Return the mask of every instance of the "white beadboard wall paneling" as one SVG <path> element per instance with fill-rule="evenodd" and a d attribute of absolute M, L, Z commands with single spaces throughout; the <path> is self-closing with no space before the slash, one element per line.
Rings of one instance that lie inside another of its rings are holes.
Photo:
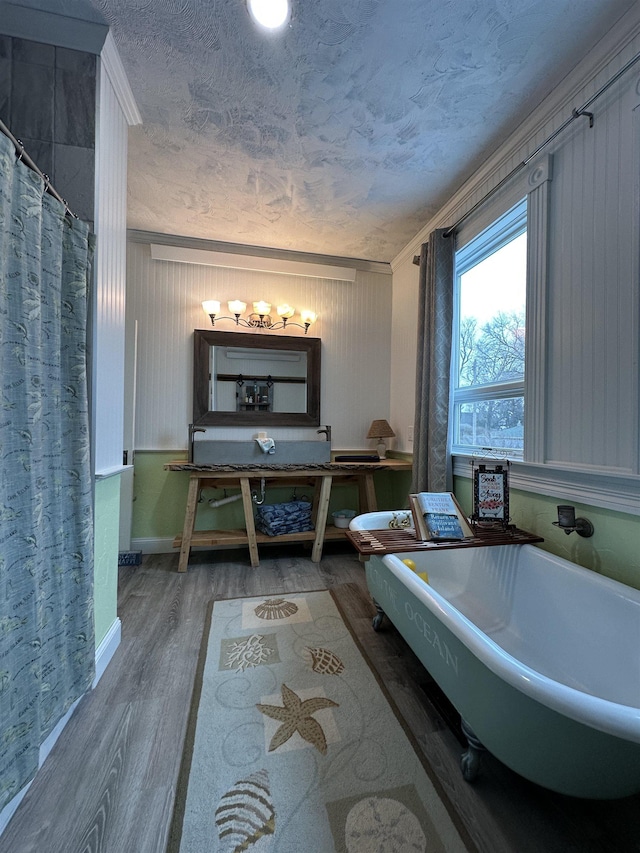
<path fill-rule="evenodd" d="M 389 421 L 396 434 L 393 445 L 393 449 L 413 453 L 413 443 L 410 439 L 410 432 L 413 428 L 415 417 L 415 373 L 418 327 L 418 314 L 419 268 L 414 264 L 412 259 L 407 258 L 402 265 L 394 270 L 393 282 L 392 333 L 391 349 L 392 357 L 390 381 L 390 405 L 391 413 Z"/>
<path fill-rule="evenodd" d="M 126 267 L 126 195 L 127 165 L 127 122 L 109 77 L 98 62 L 98 104 L 96 126 L 96 183 L 95 228 L 97 236 L 95 263 L 95 298 L 92 405 L 95 456 L 94 461 L 96 475 L 122 466 L 123 428 L 124 342 Z"/>
<path fill-rule="evenodd" d="M 152 260 L 149 245 L 141 242 L 139 234 L 129 243 L 127 309 L 129 322 L 137 320 L 139 329 L 136 416 L 136 450 L 185 450 L 187 445 L 187 429 L 192 413 L 193 329 L 212 327 L 200 304 L 204 299 L 215 298 L 224 303 L 236 297 L 248 302 L 262 298 L 275 305 L 286 301 L 298 309 L 308 308 L 317 312 L 318 320 L 307 333 L 322 340 L 322 370 L 321 421 L 333 427 L 333 447 L 346 449 L 366 447 L 365 435 L 371 419 L 389 416 L 391 281 L 389 275 L 358 270 L 354 283 L 304 276 L 294 276 Z M 255 431 L 249 428 L 209 428 L 209 433 L 217 437 L 251 438 Z M 270 430 L 274 438 L 312 437 L 316 428 L 278 428 Z M 230 321 L 218 321 L 216 329 L 237 330 Z M 303 330 L 291 328 L 290 335 L 303 336 Z M 272 335 L 282 332 L 265 332 L 256 334 Z"/>
<path fill-rule="evenodd" d="M 632 282 L 640 282 L 640 105 L 634 109 L 633 118 L 632 162 L 636 166 L 633 178 L 635 203 L 633 209 L 631 257 L 630 265 L 631 269 L 630 278 Z M 633 407 L 631 428 L 636 437 L 635 446 L 635 457 L 633 468 L 635 474 L 640 475 L 640 380 L 637 385 L 637 398 Z M 636 343 L 634 355 L 637 373 L 640 377 L 640 305 L 632 318 L 632 336 Z M 640 79 L 636 85 L 636 93 L 640 100 Z M 637 301 L 640 303 L 640 294 Z"/>
<path fill-rule="evenodd" d="M 613 472 L 637 472 L 638 370 L 637 348 L 638 282 L 633 277 L 633 258 L 638 249 L 637 234 L 633 233 L 634 211 L 639 201 L 634 192 L 638 165 L 633 156 L 633 111 L 637 104 L 635 73 L 599 106 L 593 128 L 575 132 L 557 149 L 552 212 L 549 308 L 549 361 L 547 373 L 548 407 L 546 426 L 547 462 L 577 465 L 596 465 Z"/>

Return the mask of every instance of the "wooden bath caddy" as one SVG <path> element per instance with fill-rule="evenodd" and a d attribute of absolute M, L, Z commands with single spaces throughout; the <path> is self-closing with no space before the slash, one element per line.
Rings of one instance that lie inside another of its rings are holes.
<path fill-rule="evenodd" d="M 392 553 L 449 549 L 454 548 L 477 547 L 510 544 L 530 544 L 544 541 L 543 537 L 510 526 L 507 530 L 476 530 L 474 537 L 460 540 L 434 542 L 417 539 L 413 530 L 407 529 L 348 530 L 346 535 L 361 555 L 383 555 Z"/>

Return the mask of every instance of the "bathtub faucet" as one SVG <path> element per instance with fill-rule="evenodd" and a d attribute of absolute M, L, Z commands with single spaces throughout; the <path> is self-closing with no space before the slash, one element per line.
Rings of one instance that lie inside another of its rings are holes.
<path fill-rule="evenodd" d="M 188 428 L 189 432 L 188 447 L 188 462 L 191 463 L 193 462 L 193 455 L 194 433 L 199 432 L 206 432 L 205 428 L 195 426 L 192 422 Z"/>

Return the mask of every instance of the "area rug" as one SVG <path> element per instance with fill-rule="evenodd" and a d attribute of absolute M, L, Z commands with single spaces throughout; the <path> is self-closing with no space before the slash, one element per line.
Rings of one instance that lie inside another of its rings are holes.
<path fill-rule="evenodd" d="M 459 853 L 468 851 L 442 792 L 437 789 L 337 607 L 331 591 L 215 601 L 203 646 L 168 853 L 268 853 Z"/>

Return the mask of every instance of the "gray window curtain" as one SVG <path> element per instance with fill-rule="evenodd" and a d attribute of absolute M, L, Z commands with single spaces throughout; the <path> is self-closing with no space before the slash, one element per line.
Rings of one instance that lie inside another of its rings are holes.
<path fill-rule="evenodd" d="M 416 383 L 416 409 L 414 429 L 412 492 L 429 491 L 439 492 L 452 490 L 453 481 L 450 455 L 447 451 L 448 441 L 451 344 L 452 334 L 453 298 L 454 237 L 444 237 L 445 228 L 430 233 L 428 244 L 421 246 L 419 282 L 419 308 Z"/>
<path fill-rule="evenodd" d="M 65 216 L 64 205 L 45 192 L 42 178 L 16 158 L 12 142 L 0 133 L 0 348 L 2 389 L 0 507 L 0 808 L 13 798 L 38 769 L 40 746 L 76 699 L 90 687 L 94 676 L 95 649 L 93 612 L 93 513 L 87 385 L 87 295 L 93 240 L 87 224 Z"/>

